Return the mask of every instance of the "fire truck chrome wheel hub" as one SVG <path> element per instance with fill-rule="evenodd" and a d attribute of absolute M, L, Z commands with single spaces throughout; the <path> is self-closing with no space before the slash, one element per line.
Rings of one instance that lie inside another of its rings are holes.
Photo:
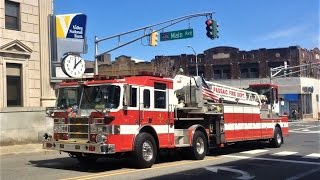
<path fill-rule="evenodd" d="M 147 141 L 143 143 L 142 149 L 142 153 L 143 157 L 146 161 L 150 161 L 153 157 L 153 149 L 151 143 L 152 142 Z"/>
<path fill-rule="evenodd" d="M 281 136 L 282 135 L 278 134 L 276 136 L 277 143 L 280 144 L 281 144 L 282 140 Z"/>
<path fill-rule="evenodd" d="M 204 151 L 204 143 L 203 139 L 199 138 L 198 137 L 196 144 L 196 149 L 199 154 L 202 154 Z"/>

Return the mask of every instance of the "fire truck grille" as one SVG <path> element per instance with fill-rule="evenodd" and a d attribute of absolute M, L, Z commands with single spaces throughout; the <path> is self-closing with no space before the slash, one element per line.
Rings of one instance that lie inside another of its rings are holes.
<path fill-rule="evenodd" d="M 88 125 L 70 125 L 69 130 L 70 133 L 88 133 Z"/>
<path fill-rule="evenodd" d="M 88 124 L 88 118 L 70 118 L 70 124 Z"/>
<path fill-rule="evenodd" d="M 72 139 L 88 139 L 89 137 L 89 119 L 87 118 L 70 118 L 69 121 L 69 138 Z"/>

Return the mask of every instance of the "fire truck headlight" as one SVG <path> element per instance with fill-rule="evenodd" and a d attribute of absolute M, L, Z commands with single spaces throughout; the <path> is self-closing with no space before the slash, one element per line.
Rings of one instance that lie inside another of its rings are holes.
<path fill-rule="evenodd" d="M 110 112 L 110 109 L 108 108 L 106 108 L 102 110 L 102 112 L 105 116 L 106 115 Z"/>
<path fill-rule="evenodd" d="M 96 136 L 96 142 L 99 143 L 105 143 L 106 139 L 107 139 L 105 135 L 99 134 Z"/>
<path fill-rule="evenodd" d="M 54 133 L 67 133 L 68 131 L 68 126 L 63 124 L 54 124 L 53 129 Z"/>
<path fill-rule="evenodd" d="M 50 117 L 54 116 L 54 111 L 51 109 L 47 109 L 46 112 L 46 114 Z"/>

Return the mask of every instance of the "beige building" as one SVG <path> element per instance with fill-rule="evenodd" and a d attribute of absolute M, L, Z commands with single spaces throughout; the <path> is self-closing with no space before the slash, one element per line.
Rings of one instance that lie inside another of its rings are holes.
<path fill-rule="evenodd" d="M 40 140 L 43 133 L 50 129 L 50 121 L 45 119 L 45 107 L 54 105 L 55 95 L 54 91 L 50 83 L 49 62 L 49 39 L 48 16 L 53 13 L 53 0 L 0 0 L 0 124 L 0 141 L 1 145 L 23 143 L 36 142 Z"/>

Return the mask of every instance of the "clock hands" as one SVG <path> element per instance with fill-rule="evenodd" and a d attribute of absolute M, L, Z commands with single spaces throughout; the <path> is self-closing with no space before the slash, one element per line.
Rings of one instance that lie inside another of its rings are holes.
<path fill-rule="evenodd" d="M 79 64 L 81 63 L 81 61 L 80 59 L 77 63 L 75 59 L 75 63 L 74 70 L 78 65 Z"/>
<path fill-rule="evenodd" d="M 73 69 L 75 69 L 77 65 L 76 60 L 76 58 L 74 58 L 74 60 L 75 64 Z"/>

